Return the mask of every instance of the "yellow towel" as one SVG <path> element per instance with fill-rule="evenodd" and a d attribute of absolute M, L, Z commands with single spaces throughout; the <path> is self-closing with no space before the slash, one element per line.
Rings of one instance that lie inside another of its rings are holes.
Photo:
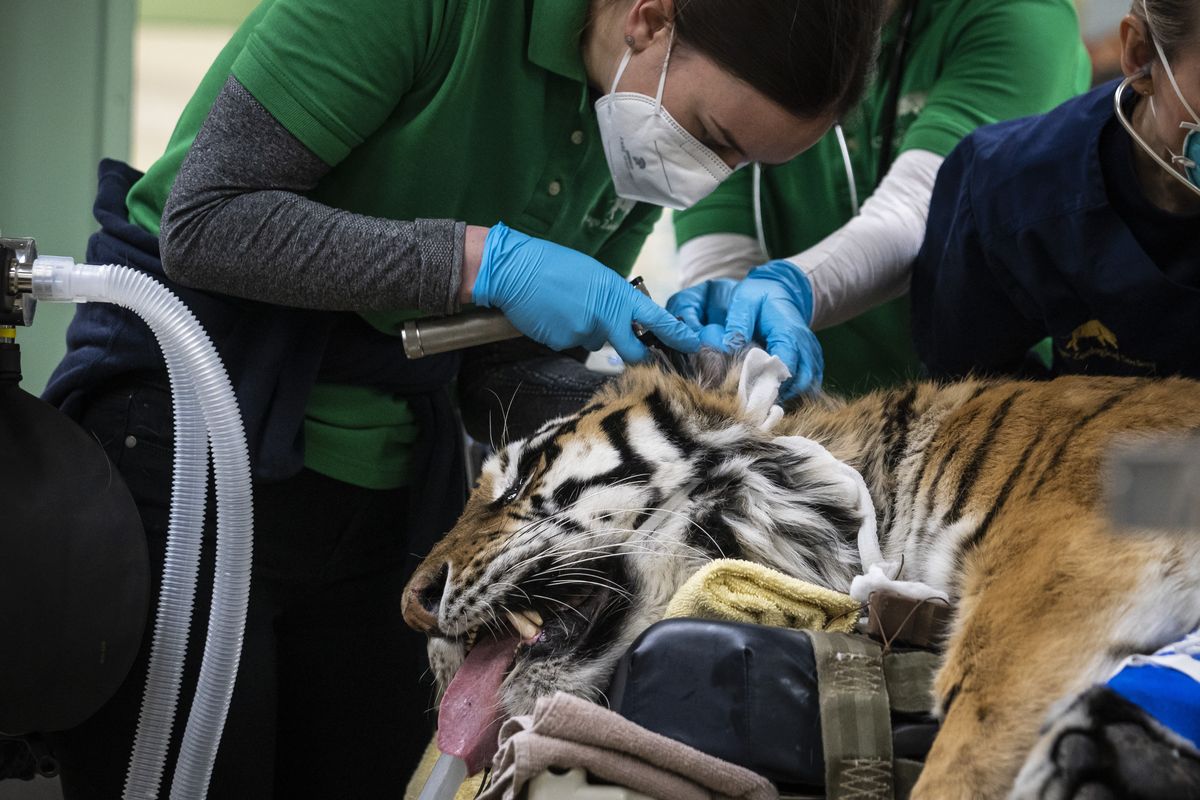
<path fill-rule="evenodd" d="M 428 745 L 420 761 L 409 782 L 404 794 L 404 800 L 417 800 L 430 774 L 437 759 L 441 755 L 434 738 Z M 467 779 L 455 795 L 453 800 L 474 800 L 479 792 L 484 773 L 480 774 Z"/>
<path fill-rule="evenodd" d="M 752 623 L 771 626 L 846 633 L 853 632 L 861 605 L 846 595 L 790 577 L 774 569 L 742 560 L 722 559 L 711 562 L 694 575 L 676 592 L 667 609 L 666 618 L 693 617 Z"/>

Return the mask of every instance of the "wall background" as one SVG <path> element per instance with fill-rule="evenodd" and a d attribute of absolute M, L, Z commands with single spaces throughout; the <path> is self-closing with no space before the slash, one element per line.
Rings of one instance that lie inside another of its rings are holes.
<path fill-rule="evenodd" d="M 3 0 L 4 58 L 0 73 L 0 93 L 5 109 L 0 116 L 0 230 L 6 235 L 35 237 L 41 253 L 83 258 L 87 235 L 95 228 L 91 216 L 96 164 L 103 155 L 127 159 L 131 132 L 132 42 L 136 8 L 134 0 Z M 42 304 L 31 329 L 18 331 L 27 390 L 38 392 L 63 351 L 62 334 L 73 310 L 67 306 Z"/>

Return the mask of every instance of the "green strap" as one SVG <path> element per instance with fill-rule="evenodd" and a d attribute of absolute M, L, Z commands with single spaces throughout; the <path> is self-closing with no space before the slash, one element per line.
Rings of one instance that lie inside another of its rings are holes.
<path fill-rule="evenodd" d="M 808 631 L 816 660 L 827 796 L 831 800 L 894 800 L 894 786 L 890 714 L 881 647 L 865 637 Z"/>
<path fill-rule="evenodd" d="M 890 707 L 893 711 L 901 713 L 930 713 L 933 706 L 933 681 L 938 665 L 938 655 L 927 651 L 913 651 L 911 652 L 891 652 L 883 657 L 883 667 Z"/>

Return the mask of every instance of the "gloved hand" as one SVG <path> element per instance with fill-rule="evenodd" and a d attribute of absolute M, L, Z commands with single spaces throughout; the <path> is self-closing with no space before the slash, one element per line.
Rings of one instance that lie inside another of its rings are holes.
<path fill-rule="evenodd" d="M 486 236 L 480 269 L 472 290 L 475 305 L 499 308 L 520 332 L 556 350 L 579 346 L 595 351 L 608 340 L 627 364 L 647 359 L 648 351 L 633 333 L 632 323 L 637 320 L 667 346 L 688 354 L 700 349 L 698 336 L 610 269 L 589 256 L 554 243 L 530 237 L 497 223 Z"/>
<path fill-rule="evenodd" d="M 819 342 L 809 326 L 812 317 L 813 303 L 811 283 L 799 268 L 785 260 L 777 260 L 755 268 L 741 281 L 714 279 L 678 293 L 669 300 L 667 307 L 701 335 L 704 345 L 713 345 L 713 325 L 724 325 L 721 345 L 725 350 L 744 346 L 753 340 L 765 345 L 768 352 L 780 358 L 793 376 L 781 388 L 781 397 L 786 399 L 819 386 L 823 376 L 823 357 Z"/>

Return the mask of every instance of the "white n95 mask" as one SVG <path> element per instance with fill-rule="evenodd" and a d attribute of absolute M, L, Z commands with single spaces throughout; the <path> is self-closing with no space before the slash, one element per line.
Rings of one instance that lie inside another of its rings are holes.
<path fill-rule="evenodd" d="M 701 143 L 676 121 L 662 105 L 662 98 L 673 41 L 672 29 L 655 99 L 637 92 L 617 92 L 616 88 L 627 67 L 633 51 L 628 47 L 620 63 L 609 94 L 602 97 L 595 103 L 600 135 L 617 194 L 624 199 L 646 202 L 677 210 L 687 209 L 710 193 L 734 171 L 715 153 Z"/>

